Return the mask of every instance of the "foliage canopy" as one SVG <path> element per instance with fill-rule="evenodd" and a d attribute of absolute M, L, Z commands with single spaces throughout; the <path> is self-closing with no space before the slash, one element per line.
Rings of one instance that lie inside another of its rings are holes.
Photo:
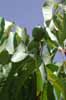
<path fill-rule="evenodd" d="M 50 0 L 45 2 L 42 8 L 42 10 L 44 18 L 44 25 L 42 26 L 36 26 L 32 31 L 32 37 L 30 37 L 27 33 L 27 32 L 26 28 L 20 27 L 18 26 L 13 22 L 6 21 L 4 18 L 0 17 L 0 100 L 42 100 L 66 100 L 66 62 L 63 58 L 63 62 L 61 62 L 61 65 L 59 62 L 55 62 L 54 59 L 56 55 L 57 52 L 61 52 L 62 57 L 63 57 L 66 55 L 66 1 L 62 2 L 58 1 L 57 3 Z M 51 5 L 52 2 L 52 7 Z"/>

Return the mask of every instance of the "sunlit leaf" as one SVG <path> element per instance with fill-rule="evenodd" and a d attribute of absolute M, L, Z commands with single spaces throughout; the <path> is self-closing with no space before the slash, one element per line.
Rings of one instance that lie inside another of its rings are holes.
<path fill-rule="evenodd" d="M 27 49 L 23 43 L 21 43 L 17 48 L 15 53 L 14 54 L 11 59 L 12 62 L 18 62 L 25 59 L 28 55 L 27 51 L 26 53 L 26 49 Z"/>
<path fill-rule="evenodd" d="M 44 21 L 46 21 L 51 20 L 52 16 L 52 6 L 50 6 L 50 4 L 49 0 L 48 1 L 48 3 L 46 0 L 42 8 L 43 18 L 44 16 Z"/>
<path fill-rule="evenodd" d="M 4 32 L 6 37 L 7 37 L 11 34 L 9 33 L 12 32 L 15 27 L 15 23 L 14 22 L 10 22 L 5 20 L 5 28 Z"/>
<path fill-rule="evenodd" d="M 16 26 L 16 31 L 19 36 L 24 43 L 27 44 L 29 41 L 29 36 L 28 36 L 26 28 L 22 28 L 24 27 L 20 28 L 19 26 Z"/>
<path fill-rule="evenodd" d="M 14 32 L 10 32 L 7 42 L 6 49 L 9 53 L 9 54 L 13 54 L 14 52 Z"/>
<path fill-rule="evenodd" d="M 49 28 L 46 28 L 46 30 L 51 40 L 57 42 L 58 43 L 57 37 L 51 32 Z"/>
<path fill-rule="evenodd" d="M 49 51 L 47 45 L 44 45 L 43 48 L 42 53 L 42 57 L 45 65 L 51 63 L 51 56 Z"/>

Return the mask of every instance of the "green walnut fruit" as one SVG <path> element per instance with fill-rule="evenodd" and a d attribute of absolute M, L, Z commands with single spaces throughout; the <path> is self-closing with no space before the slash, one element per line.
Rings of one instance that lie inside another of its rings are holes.
<path fill-rule="evenodd" d="M 32 35 L 34 39 L 35 40 L 40 41 L 44 36 L 44 29 L 41 27 L 35 27 L 32 31 Z"/>

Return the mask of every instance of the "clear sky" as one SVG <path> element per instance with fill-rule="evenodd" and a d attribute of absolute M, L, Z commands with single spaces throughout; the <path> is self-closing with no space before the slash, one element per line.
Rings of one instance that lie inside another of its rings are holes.
<path fill-rule="evenodd" d="M 33 27 L 37 25 L 42 25 L 43 23 L 43 19 L 42 12 L 41 8 L 44 0 L 0 0 L 0 16 L 2 16 L 8 20 L 11 21 L 15 21 L 17 25 L 18 25 L 22 26 L 27 27 L 28 31 L 29 35 L 30 34 Z"/>

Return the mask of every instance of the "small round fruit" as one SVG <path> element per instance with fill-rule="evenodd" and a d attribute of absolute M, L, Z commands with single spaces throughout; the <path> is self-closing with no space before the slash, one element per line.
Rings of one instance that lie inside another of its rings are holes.
<path fill-rule="evenodd" d="M 44 29 L 41 27 L 35 27 L 32 32 L 32 35 L 34 39 L 35 40 L 39 41 L 43 38 L 44 34 Z"/>

